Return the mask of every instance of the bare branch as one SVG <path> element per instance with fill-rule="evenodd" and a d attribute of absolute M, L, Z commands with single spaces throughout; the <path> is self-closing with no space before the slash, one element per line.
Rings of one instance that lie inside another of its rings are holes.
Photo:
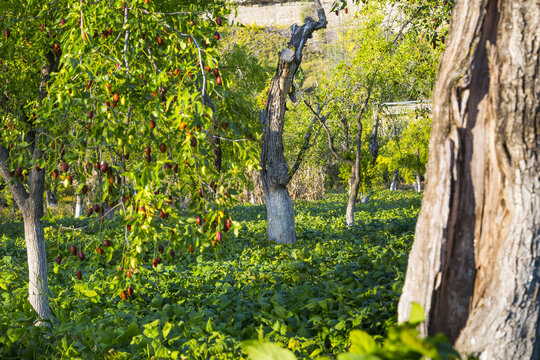
<path fill-rule="evenodd" d="M 126 68 L 126 74 L 128 80 L 130 78 L 130 74 L 129 63 L 127 58 L 127 54 L 129 37 L 130 33 L 129 30 L 126 30 L 125 35 L 124 46 L 123 53 L 124 61 Z M 124 10 L 124 26 L 127 25 L 128 21 L 128 7 L 126 3 Z"/>
<path fill-rule="evenodd" d="M 313 143 L 310 144 L 310 141 L 312 133 L 313 127 L 317 121 L 317 117 L 313 117 L 313 118 L 309 127 L 305 134 L 304 139 L 302 146 L 297 155 L 296 160 L 292 168 L 289 172 L 289 178 L 292 179 L 292 178 L 300 166 L 303 161 L 306 152 Z M 319 107 L 317 113 L 318 111 L 319 115 L 322 109 Z"/>
<path fill-rule="evenodd" d="M 327 22 L 324 10 L 319 0 L 314 1 L 315 8 L 317 12 L 319 20 L 317 21 L 308 16 L 305 20 L 305 24 L 299 27 L 298 25 L 294 24 L 291 27 L 292 34 L 291 39 L 289 43 L 295 50 L 296 61 L 300 64 L 302 57 L 302 52 L 305 45 L 308 39 L 312 37 L 313 32 L 326 27 Z"/>
<path fill-rule="evenodd" d="M 340 161 L 348 164 L 352 166 L 354 166 L 354 162 L 346 159 L 341 156 L 336 150 L 334 144 L 334 140 L 330 130 L 327 124 L 326 123 L 326 117 L 324 116 L 320 116 L 305 99 L 304 102 L 306 105 L 311 111 L 319 121 L 325 130 L 327 134 L 328 140 L 328 145 L 330 150 L 334 157 Z"/>
<path fill-rule="evenodd" d="M 202 94 L 203 98 L 206 97 L 206 79 L 203 61 L 202 56 L 202 50 L 195 37 L 191 35 L 183 33 L 166 23 L 156 18 L 158 21 L 166 27 L 182 36 L 186 37 L 190 37 L 193 41 L 197 48 L 198 54 L 199 65 L 202 76 Z"/>
<path fill-rule="evenodd" d="M 158 69 L 156 65 L 153 57 L 152 52 L 148 44 L 146 37 L 142 38 L 144 39 L 146 49 L 150 57 L 150 60 L 154 70 L 155 74 L 158 74 Z M 138 16 L 137 15 L 137 20 L 138 28 L 140 33 L 143 34 L 139 20 Z"/>
<path fill-rule="evenodd" d="M 78 228 L 70 227 L 65 227 L 61 226 L 58 228 L 64 230 L 77 231 L 82 230 L 89 227 L 90 226 L 105 218 L 106 215 L 113 211 L 117 208 L 121 206 L 123 206 L 123 201 L 112 207 L 99 218 L 95 220 L 84 226 Z"/>

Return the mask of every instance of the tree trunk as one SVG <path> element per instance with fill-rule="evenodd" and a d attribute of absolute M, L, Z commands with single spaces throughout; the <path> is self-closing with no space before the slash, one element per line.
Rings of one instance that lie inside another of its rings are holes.
<path fill-rule="evenodd" d="M 76 197 L 75 214 L 75 218 L 80 218 L 82 215 L 83 211 L 83 207 L 84 203 L 83 198 L 81 195 L 77 195 Z"/>
<path fill-rule="evenodd" d="M 23 212 L 25 239 L 27 250 L 27 256 L 29 275 L 29 301 L 40 319 L 44 320 L 49 319 L 50 315 L 48 296 L 48 287 L 47 264 L 44 232 L 43 225 L 41 221 L 41 215 L 38 214 L 37 207 L 31 206 Z"/>
<path fill-rule="evenodd" d="M 395 170 L 393 175 L 392 182 L 390 186 L 390 190 L 392 191 L 396 191 L 397 189 L 397 182 L 399 174 L 399 170 Z"/>
<path fill-rule="evenodd" d="M 421 189 L 421 177 L 419 172 L 416 172 L 416 190 L 419 194 L 422 190 Z"/>
<path fill-rule="evenodd" d="M 372 188 L 370 185 L 369 191 L 367 195 L 362 197 L 361 202 L 362 204 L 366 204 L 369 203 L 372 192 Z"/>
<path fill-rule="evenodd" d="M 44 231 L 41 219 L 43 215 L 43 199 L 45 183 L 45 170 L 37 171 L 34 167 L 30 172 L 28 179 L 28 193 L 23 183 L 24 179 L 17 180 L 13 181 L 10 176 L 7 164 L 9 153 L 4 147 L 0 146 L 0 174 L 8 185 L 9 189 L 14 201 L 22 213 L 24 225 L 24 232 L 27 251 L 27 258 L 29 274 L 29 301 L 38 315 L 37 324 L 50 318 L 50 312 L 48 298 L 48 289 L 47 266 Z M 30 146 L 30 150 L 35 158 L 40 156 L 40 152 L 35 143 Z"/>
<path fill-rule="evenodd" d="M 537 2 L 524 0 L 461 0 L 455 4 L 447 49 L 443 56 L 434 92 L 434 117 L 424 199 L 417 224 L 415 240 L 409 259 L 407 275 L 398 311 L 400 322 L 409 318 L 411 301 L 423 306 L 428 320 L 420 327 L 422 335 L 444 333 L 461 353 L 475 355 L 482 359 L 538 359 L 540 355 L 540 339 L 538 335 L 540 308 L 540 276 L 537 268 L 540 255 L 540 95 L 540 73 L 540 8 Z"/>
<path fill-rule="evenodd" d="M 56 180 L 54 186 L 51 191 L 51 189 L 47 189 L 46 191 L 47 207 L 57 207 L 58 205 L 57 192 L 58 182 L 57 184 Z"/>
<path fill-rule="evenodd" d="M 359 190 L 360 183 L 360 179 L 358 167 L 354 166 L 351 170 L 351 174 L 349 182 L 349 193 L 347 206 L 346 211 L 346 220 L 347 226 L 354 226 L 354 217 L 355 205 Z"/>
<path fill-rule="evenodd" d="M 267 235 L 268 239 L 274 241 L 279 244 L 286 243 L 296 243 L 296 236 L 293 205 L 287 189 L 286 187 L 272 187 L 265 191 L 265 195 L 267 211 L 267 218 L 268 222 L 267 229 Z"/>
<path fill-rule="evenodd" d="M 276 73 L 272 79 L 269 91 L 266 110 L 261 115 L 261 121 L 263 128 L 261 159 L 261 176 L 266 202 L 268 226 L 267 234 L 268 240 L 280 243 L 292 243 L 296 242 L 293 205 L 287 187 L 294 171 L 289 174 L 289 168 L 283 154 L 283 142 L 282 137 L 286 107 L 287 95 L 295 102 L 295 94 L 293 86 L 293 80 L 297 70 L 301 63 L 303 47 L 314 31 L 326 27 L 326 20 L 324 12 L 319 0 L 314 0 L 319 19 L 318 23 L 308 16 L 303 26 L 292 25 L 291 30 L 292 34 L 288 47 L 280 52 Z"/>
<path fill-rule="evenodd" d="M 361 117 L 366 108 L 367 100 L 363 108 L 357 117 L 357 124 L 356 145 L 355 158 L 354 162 L 351 167 L 351 174 L 349 184 L 349 195 L 348 202 L 346 210 L 346 220 L 347 226 L 354 226 L 354 217 L 355 205 L 358 195 L 361 178 L 360 175 L 362 140 L 363 124 L 362 126 Z"/>
<path fill-rule="evenodd" d="M 265 195 L 267 212 L 267 238 L 278 243 L 296 243 L 296 235 L 293 214 L 292 218 L 288 210 L 293 208 L 293 204 L 287 189 L 287 185 L 290 181 L 289 174 L 289 168 L 283 154 L 282 132 L 283 132 L 285 109 L 287 94 L 291 88 L 294 74 L 298 66 L 295 62 L 295 52 L 287 47 L 280 55 L 277 73 L 272 81 L 268 98 L 265 121 L 266 125 L 264 130 L 263 137 L 261 159 L 261 178 Z"/>

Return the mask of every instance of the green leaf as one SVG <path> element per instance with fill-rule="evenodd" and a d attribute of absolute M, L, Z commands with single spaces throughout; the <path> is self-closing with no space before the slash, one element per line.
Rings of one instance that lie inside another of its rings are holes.
<path fill-rule="evenodd" d="M 126 330 L 124 335 L 131 338 L 140 334 L 140 329 L 137 323 L 132 322 L 128 327 Z"/>
<path fill-rule="evenodd" d="M 249 359 L 258 360 L 296 360 L 296 358 L 292 352 L 288 350 L 282 348 L 275 344 L 271 343 L 267 343 L 256 341 L 246 341 L 242 343 L 242 344 L 246 351 Z"/>
<path fill-rule="evenodd" d="M 416 325 L 422 323 L 425 319 L 424 313 L 423 309 L 421 305 L 413 302 L 411 305 L 410 317 L 408 322 L 414 325 Z"/>
<path fill-rule="evenodd" d="M 7 334 L 9 338 L 12 342 L 15 342 L 20 340 L 24 334 L 25 330 L 24 328 L 12 328 L 7 330 Z"/>
<path fill-rule="evenodd" d="M 211 318 L 208 318 L 208 320 L 206 326 L 206 330 L 208 333 L 212 333 L 213 331 L 212 323 Z"/>
<path fill-rule="evenodd" d="M 98 296 L 98 294 L 95 290 L 89 289 L 81 289 L 81 292 L 86 296 L 91 298 L 94 297 Z"/>
<path fill-rule="evenodd" d="M 377 350 L 377 346 L 373 338 L 368 333 L 361 330 L 352 330 L 349 336 L 351 341 L 351 345 L 350 352 L 354 354 L 358 354 L 367 355 L 373 353 Z"/>
<path fill-rule="evenodd" d="M 346 353 L 344 354 L 340 354 L 337 356 L 337 360 L 381 360 L 383 359 L 375 355 L 366 355 L 354 354 Z"/>
<path fill-rule="evenodd" d="M 156 320 L 151 323 L 147 324 L 144 325 L 145 330 L 144 328 L 143 334 L 147 337 L 153 339 L 157 338 L 159 336 L 159 332 L 158 327 L 160 320 Z"/>
<path fill-rule="evenodd" d="M 170 332 L 173 329 L 174 325 L 172 323 L 168 322 L 166 322 L 164 326 L 162 332 L 163 330 L 163 336 L 166 340 Z"/>

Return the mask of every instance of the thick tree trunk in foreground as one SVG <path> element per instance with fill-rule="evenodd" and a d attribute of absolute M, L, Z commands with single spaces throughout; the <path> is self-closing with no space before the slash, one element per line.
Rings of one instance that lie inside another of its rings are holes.
<path fill-rule="evenodd" d="M 298 66 L 295 62 L 295 54 L 294 50 L 287 48 L 280 54 L 277 72 L 273 79 L 271 84 L 265 117 L 266 124 L 263 135 L 261 159 L 262 166 L 261 175 L 266 202 L 268 227 L 267 232 L 267 238 L 278 243 L 296 243 L 296 236 L 294 219 L 293 204 L 287 189 L 287 185 L 290 181 L 289 174 L 289 168 L 283 154 L 282 134 L 284 123 L 285 107 L 288 93 L 291 88 L 294 74 Z"/>
<path fill-rule="evenodd" d="M 398 310 L 400 322 L 409 318 L 411 302 L 421 303 L 427 315 L 427 321 L 420 327 L 423 334 L 443 332 L 461 353 L 475 355 L 482 359 L 539 359 L 540 339 L 538 335 L 540 308 L 540 278 L 538 260 L 540 256 L 540 86 L 540 7 L 536 1 L 520 0 L 461 0 L 455 5 L 447 50 L 443 56 L 434 94 L 434 118 L 424 199 L 417 225 L 415 241 L 410 255 L 406 279 Z"/>
<path fill-rule="evenodd" d="M 319 18 L 318 22 L 307 16 L 305 24 L 299 27 L 295 24 L 291 27 L 292 35 L 288 47 L 280 52 L 276 74 L 272 80 L 269 91 L 266 110 L 261 117 L 263 128 L 261 159 L 261 178 L 266 200 L 268 227 L 267 236 L 269 240 L 279 243 L 296 243 L 293 203 L 286 187 L 295 171 L 289 172 L 289 168 L 283 154 L 283 144 L 282 137 L 287 95 L 294 99 L 293 79 L 301 62 L 303 48 L 314 31 L 326 27 L 326 20 L 324 12 L 319 0 L 314 0 Z M 299 168 L 294 165 L 293 170 Z M 298 160 L 302 158 L 300 153 Z"/>

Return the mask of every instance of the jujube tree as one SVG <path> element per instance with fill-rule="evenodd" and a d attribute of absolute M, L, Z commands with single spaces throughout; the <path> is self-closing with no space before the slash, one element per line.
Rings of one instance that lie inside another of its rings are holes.
<path fill-rule="evenodd" d="M 226 213 L 233 196 L 228 192 L 235 182 L 230 163 L 216 172 L 211 141 L 216 134 L 213 128 L 215 122 L 227 121 L 231 127 L 235 126 L 224 106 L 217 108 L 212 104 L 212 97 L 223 92 L 229 83 L 221 76 L 215 44 L 220 40 L 219 30 L 229 9 L 223 2 L 210 0 L 194 3 L 140 0 L 84 3 L 64 1 L 47 4 L 13 1 L 3 3 L 2 40 L 0 82 L 3 88 L 0 145 L 0 172 L 23 215 L 30 276 L 30 301 L 40 319 L 49 318 L 45 241 L 42 222 L 44 183 L 62 181 L 67 185 L 77 180 L 77 194 L 85 195 L 89 176 L 98 176 L 101 180 L 100 198 L 86 214 L 103 216 L 105 209 L 118 210 L 125 226 L 125 238 L 122 245 L 124 267 L 140 266 L 143 252 L 154 243 L 157 248 L 158 230 L 164 228 L 169 232 L 168 246 L 174 250 L 193 251 L 206 244 L 218 245 L 234 224 Z M 246 151 L 237 144 L 230 153 L 235 155 Z"/>

